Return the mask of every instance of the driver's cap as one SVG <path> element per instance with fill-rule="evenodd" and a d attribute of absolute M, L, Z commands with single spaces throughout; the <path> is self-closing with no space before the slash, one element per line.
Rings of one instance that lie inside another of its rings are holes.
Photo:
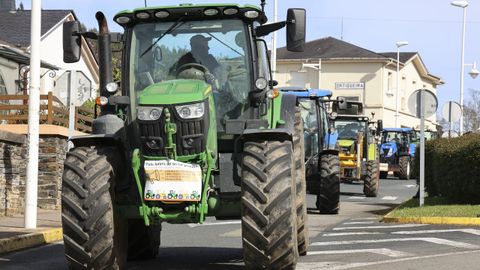
<path fill-rule="evenodd" d="M 211 37 L 206 37 L 200 34 L 196 34 L 198 35 L 194 35 L 190 40 L 191 45 L 192 44 L 196 44 L 203 43 L 207 42 L 211 40 Z"/>

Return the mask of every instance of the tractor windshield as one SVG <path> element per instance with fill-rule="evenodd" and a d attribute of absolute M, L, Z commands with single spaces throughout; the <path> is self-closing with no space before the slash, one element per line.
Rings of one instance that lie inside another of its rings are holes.
<path fill-rule="evenodd" d="M 366 129 L 366 123 L 353 120 L 345 119 L 336 119 L 335 122 L 335 127 L 338 132 L 340 140 L 341 139 L 355 139 L 357 138 L 359 133 L 364 133 Z"/>
<path fill-rule="evenodd" d="M 406 143 L 410 143 L 409 142 L 408 134 L 403 132 L 390 131 L 386 132 L 384 131 L 382 134 L 382 141 L 381 139 L 382 144 L 385 143 L 393 142 L 402 144 Z"/>
<path fill-rule="evenodd" d="M 136 92 L 141 91 L 150 85 L 168 80 L 179 79 L 197 79 L 204 80 L 211 84 L 214 92 L 228 91 L 228 100 L 217 101 L 217 104 L 244 103 L 251 85 L 251 64 L 246 60 L 250 58 L 247 43 L 247 27 L 243 21 L 235 19 L 229 20 L 180 21 L 174 22 L 162 22 L 139 24 L 133 27 L 131 38 L 130 55 L 129 85 L 131 97 L 136 96 Z"/>

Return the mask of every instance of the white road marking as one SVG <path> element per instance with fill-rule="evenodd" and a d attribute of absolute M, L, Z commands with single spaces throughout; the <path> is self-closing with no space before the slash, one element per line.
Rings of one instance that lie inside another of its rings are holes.
<path fill-rule="evenodd" d="M 418 185 L 405 185 L 405 187 L 410 188 L 416 187 Z"/>
<path fill-rule="evenodd" d="M 323 255 L 342 254 L 365 253 L 372 253 L 396 258 L 401 257 L 411 256 L 412 254 L 404 252 L 392 250 L 387 248 L 379 248 L 377 249 L 364 249 L 342 250 L 334 250 L 314 251 L 310 251 L 306 254 L 309 255 Z"/>
<path fill-rule="evenodd" d="M 356 200 L 354 199 L 362 200 L 366 198 L 367 197 L 357 196 L 350 196 L 352 197 L 348 197 L 348 199 L 351 199 Z"/>
<path fill-rule="evenodd" d="M 353 221 L 360 220 L 379 220 L 379 218 L 375 217 L 366 217 L 364 218 L 355 218 L 349 219 Z"/>
<path fill-rule="evenodd" d="M 391 196 L 386 196 L 382 197 L 382 200 L 389 200 L 393 201 L 397 199 L 399 197 Z"/>
<path fill-rule="evenodd" d="M 359 235 L 374 235 L 383 234 L 379 232 L 347 232 L 345 233 L 325 233 L 321 236 L 342 236 Z"/>
<path fill-rule="evenodd" d="M 332 230 L 336 231 L 340 230 L 344 230 L 363 229 L 379 229 L 398 228 L 407 228 L 424 226 L 428 226 L 430 224 L 403 224 L 399 225 L 389 225 L 369 226 L 359 226 L 345 227 L 341 227 L 333 228 Z"/>
<path fill-rule="evenodd" d="M 298 263 L 296 269 L 299 270 L 344 270 L 354 268 L 376 265 L 384 264 L 388 264 L 407 261 L 421 260 L 439 257 L 451 256 L 469 254 L 476 253 L 480 253 L 480 250 L 476 250 L 472 251 L 455 252 L 431 255 L 402 258 L 392 259 L 380 261 L 371 262 L 355 263 L 331 262 L 315 263 Z"/>
<path fill-rule="evenodd" d="M 351 222 L 346 222 L 341 225 L 353 225 L 368 224 L 372 224 L 375 222 L 373 221 L 355 221 Z"/>
<path fill-rule="evenodd" d="M 235 224 L 239 224 L 242 222 L 239 220 L 235 220 L 237 221 L 230 221 L 220 222 L 216 222 L 200 224 L 188 224 L 188 226 L 192 228 L 204 226 L 213 226 L 228 225 Z"/>
<path fill-rule="evenodd" d="M 321 242 L 317 242 L 311 243 L 311 246 L 322 246 L 339 245 L 362 244 L 369 244 L 393 242 L 421 241 L 442 245 L 453 246 L 453 247 L 470 249 L 474 249 L 479 248 L 479 246 L 467 243 L 449 240 L 439 238 L 427 237 L 419 237 L 415 238 L 406 238 L 384 239 L 360 240 L 338 241 Z"/>
<path fill-rule="evenodd" d="M 392 234 L 400 234 L 404 235 L 417 234 L 439 233 L 454 232 L 462 232 L 471 234 L 478 235 L 480 236 L 480 230 L 474 229 L 445 229 L 443 230 L 429 230 L 409 231 L 402 231 L 392 232 Z"/>

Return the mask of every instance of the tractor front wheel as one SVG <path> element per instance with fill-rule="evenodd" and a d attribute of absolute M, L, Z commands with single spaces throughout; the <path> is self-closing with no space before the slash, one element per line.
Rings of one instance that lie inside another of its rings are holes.
<path fill-rule="evenodd" d="M 401 156 L 399 159 L 399 168 L 400 166 L 399 173 L 399 178 L 402 180 L 409 180 L 410 178 L 411 168 L 410 167 L 410 157 L 408 156 Z"/>
<path fill-rule="evenodd" d="M 121 163 L 119 159 L 120 155 L 116 149 L 111 147 L 81 147 L 72 149 L 67 155 L 64 165 L 64 171 L 62 179 L 62 222 L 66 260 L 70 269 L 123 269 L 126 257 L 126 220 L 121 219 L 114 214 L 113 208 L 114 188 L 115 180 L 120 174 Z"/>
<path fill-rule="evenodd" d="M 340 192 L 339 162 L 339 156 L 336 154 L 323 154 L 320 158 L 320 189 L 317 198 L 316 205 L 322 214 L 337 214 L 339 210 Z"/>
<path fill-rule="evenodd" d="M 128 229 L 128 260 L 140 260 L 151 259 L 155 258 L 158 254 L 160 243 L 161 225 L 156 225 L 150 224 L 150 226 L 145 226 L 144 219 L 135 219 L 129 220 Z"/>
<path fill-rule="evenodd" d="M 368 197 L 377 197 L 378 193 L 379 185 L 379 165 L 378 161 L 372 160 L 371 161 L 367 161 L 366 168 L 366 174 L 364 180 L 364 186 L 363 191 L 365 196 Z"/>
<path fill-rule="evenodd" d="M 242 238 L 244 258 L 246 269 L 294 269 L 298 258 L 297 240 L 295 184 L 293 178 L 295 174 L 292 147 L 292 141 L 273 141 L 257 140 L 244 143 L 242 174 Z"/>

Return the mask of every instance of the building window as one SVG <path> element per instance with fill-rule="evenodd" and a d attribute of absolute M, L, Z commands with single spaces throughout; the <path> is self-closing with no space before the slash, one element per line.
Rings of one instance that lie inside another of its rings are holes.
<path fill-rule="evenodd" d="M 0 95 L 7 95 L 8 93 L 6 88 L 6 84 L 4 80 L 1 71 L 0 73 Z"/>
<path fill-rule="evenodd" d="M 388 72 L 387 83 L 387 94 L 392 94 L 392 72 Z"/>

